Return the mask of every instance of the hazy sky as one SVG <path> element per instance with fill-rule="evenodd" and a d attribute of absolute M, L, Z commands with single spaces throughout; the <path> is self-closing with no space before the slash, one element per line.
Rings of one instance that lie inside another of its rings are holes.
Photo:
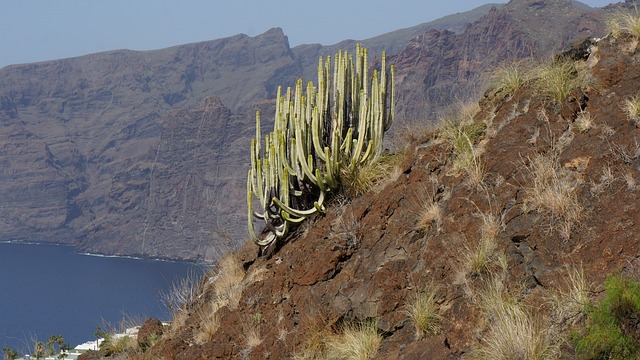
<path fill-rule="evenodd" d="M 76 56 L 114 49 L 150 50 L 188 43 L 216 39 L 242 33 L 253 36 L 260 34 L 273 27 L 282 27 L 292 46 L 310 43 L 333 44 L 345 39 L 364 39 L 402 28 L 410 27 L 458 12 L 466 11 L 487 3 L 506 3 L 506 0 L 371 0 L 358 2 L 345 0 L 327 0 L 314 2 L 286 0 L 172 0 L 0 0 L 0 67 L 11 64 L 32 62 Z M 581 0 L 586 4 L 599 7 L 618 1 L 610 0 Z"/>

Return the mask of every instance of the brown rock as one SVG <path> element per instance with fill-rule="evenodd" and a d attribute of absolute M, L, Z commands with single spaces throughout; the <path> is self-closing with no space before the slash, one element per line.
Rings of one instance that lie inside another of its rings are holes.
<path fill-rule="evenodd" d="M 143 324 L 138 331 L 137 340 L 138 344 L 143 351 L 152 346 L 160 340 L 164 332 L 164 326 L 160 320 L 153 318 L 148 318 Z"/>

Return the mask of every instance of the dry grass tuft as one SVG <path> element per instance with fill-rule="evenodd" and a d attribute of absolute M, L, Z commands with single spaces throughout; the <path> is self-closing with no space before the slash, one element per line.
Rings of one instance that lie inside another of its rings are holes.
<path fill-rule="evenodd" d="M 492 214 L 481 213 L 482 223 L 480 230 L 480 239 L 478 243 L 475 247 L 470 247 L 465 244 L 465 251 L 461 253 L 463 268 L 461 277 L 466 278 L 479 278 L 485 275 L 491 274 L 495 270 L 506 268 L 506 259 L 503 253 L 497 248 L 497 236 L 500 230 L 500 223 L 498 217 Z"/>
<path fill-rule="evenodd" d="M 576 267 L 571 269 L 565 278 L 564 285 L 549 297 L 549 301 L 552 311 L 553 322 L 562 326 L 567 325 L 574 325 L 583 318 L 586 306 L 590 303 L 590 291 L 582 267 Z"/>
<path fill-rule="evenodd" d="M 362 227 L 361 223 L 357 220 L 351 211 L 347 212 L 345 211 L 339 216 L 335 220 L 332 225 L 333 234 L 347 249 L 356 249 L 360 243 L 359 233 Z"/>
<path fill-rule="evenodd" d="M 549 64 L 542 64 L 536 67 L 533 71 L 533 75 L 535 87 L 546 100 L 554 104 L 558 104 L 564 101 L 569 96 L 572 91 L 585 85 L 585 79 L 582 72 L 578 70 L 573 62 L 565 61 L 556 61 Z"/>
<path fill-rule="evenodd" d="M 451 168 L 452 175 L 464 174 L 467 176 L 468 184 L 472 187 L 478 187 L 482 186 L 486 172 L 486 170 L 480 156 L 482 152 L 482 148 L 475 145 L 481 140 L 485 133 L 486 125 L 482 122 L 475 122 L 474 117 L 478 110 L 478 105 L 461 106 L 458 113 L 444 117 L 442 121 L 443 125 L 442 135 L 444 139 L 451 147 L 453 151 L 453 160 Z"/>
<path fill-rule="evenodd" d="M 501 281 L 495 278 L 486 283 L 486 288 L 481 294 L 480 302 L 486 315 L 490 322 L 487 334 L 484 335 L 481 345 L 470 353 L 470 359 L 524 359 L 541 360 L 552 359 L 559 354 L 559 343 L 554 333 L 550 331 L 543 316 L 535 314 L 506 294 Z"/>
<path fill-rule="evenodd" d="M 581 111 L 574 122 L 575 127 L 582 133 L 588 132 L 588 131 L 594 127 L 593 121 L 589 112 Z"/>
<path fill-rule="evenodd" d="M 198 317 L 200 326 L 199 331 L 194 334 L 194 339 L 197 344 L 203 344 L 207 342 L 212 340 L 215 334 L 218 330 L 220 326 L 220 319 L 217 313 L 218 309 L 216 303 L 211 303 L 206 307 L 197 311 L 196 316 Z"/>
<path fill-rule="evenodd" d="M 246 274 L 242 264 L 234 254 L 230 253 L 222 257 L 217 264 L 207 275 L 207 280 L 204 285 L 205 291 L 212 293 L 212 298 L 209 302 L 202 304 L 197 311 L 197 315 L 200 321 L 199 331 L 193 335 L 197 343 L 203 343 L 211 340 L 218 329 L 220 320 L 217 314 L 218 310 L 226 306 L 232 309 L 237 308 L 241 298 L 242 292 L 247 285 L 258 280 L 259 282 L 262 271 L 259 269 Z"/>
<path fill-rule="evenodd" d="M 629 170 L 623 175 L 623 177 L 627 186 L 627 190 L 629 191 L 633 191 L 638 189 L 637 183 L 634 176 L 633 171 Z"/>
<path fill-rule="evenodd" d="M 574 225 L 579 219 L 581 214 L 582 208 L 579 203 L 576 191 L 580 183 L 579 179 L 571 175 L 576 175 L 566 170 L 562 171 L 559 166 L 557 156 L 550 154 L 539 154 L 532 159 L 528 159 L 528 164 L 524 164 L 532 178 L 532 187 L 526 190 L 528 196 L 523 205 L 525 211 L 532 209 L 550 214 L 552 225 L 559 223 L 561 232 L 566 238 L 570 238 L 571 230 Z"/>
<path fill-rule="evenodd" d="M 337 333 L 325 326 L 318 326 L 307 332 L 304 340 L 300 349 L 294 354 L 293 358 L 297 360 L 328 359 L 363 360 L 369 359 L 376 354 L 382 342 L 382 337 L 378 332 L 378 325 L 377 320 L 369 320 L 345 324 Z"/>
<path fill-rule="evenodd" d="M 623 109 L 627 115 L 628 119 L 632 123 L 638 128 L 640 125 L 640 92 L 634 96 L 626 99 L 623 105 Z"/>
<path fill-rule="evenodd" d="M 213 289 L 215 296 L 215 302 L 218 304 L 217 309 L 227 305 L 232 309 L 237 308 L 244 287 L 243 281 L 245 277 L 245 272 L 242 264 L 234 254 L 228 254 L 221 259 L 214 270 L 218 270 L 208 279 L 207 285 Z"/>
<path fill-rule="evenodd" d="M 324 324 L 315 324 L 306 332 L 300 348 L 294 353 L 293 358 L 295 360 L 318 360 L 327 358 L 327 340 L 336 335 Z"/>
<path fill-rule="evenodd" d="M 607 19 L 607 23 L 611 36 L 615 38 L 619 38 L 623 35 L 630 36 L 635 39 L 640 39 L 640 15 L 636 6 L 635 12 L 622 11 L 614 13 Z"/>
<path fill-rule="evenodd" d="M 442 225 L 443 211 L 439 201 L 445 201 L 449 195 L 446 191 L 439 191 L 439 183 L 437 177 L 430 177 L 430 183 L 431 187 L 428 190 L 428 186 L 424 186 L 415 191 L 414 195 L 410 203 L 411 208 L 415 209 L 416 221 L 416 230 L 426 231 L 433 227 L 439 233 L 442 229 Z"/>
<path fill-rule="evenodd" d="M 511 96 L 518 90 L 526 84 L 530 77 L 529 71 L 522 61 L 517 61 L 512 63 L 506 64 L 500 67 L 493 73 L 490 85 L 494 96 L 499 97 L 506 97 Z"/>
<path fill-rule="evenodd" d="M 399 164 L 402 159 L 401 155 L 382 153 L 374 160 L 361 165 L 355 166 L 353 168 L 345 167 L 341 169 L 340 178 L 343 193 L 350 197 L 356 197 L 361 195 L 376 187 L 380 186 L 388 180 L 394 180 L 400 173 L 399 168 Z"/>
<path fill-rule="evenodd" d="M 421 121 L 415 120 L 409 120 L 404 122 L 399 127 L 393 126 L 389 139 L 389 147 L 394 151 L 407 151 L 435 137 L 440 128 L 436 122 L 428 120 Z"/>
<path fill-rule="evenodd" d="M 330 338 L 327 343 L 327 358 L 333 359 L 366 360 L 374 356 L 377 352 L 382 342 L 382 337 L 378 332 L 378 323 L 374 320 L 359 322 L 347 324 L 341 329 L 340 333 Z"/>
<path fill-rule="evenodd" d="M 437 333 L 439 328 L 438 324 L 440 317 L 438 313 L 439 307 L 436 301 L 437 289 L 435 286 L 428 286 L 415 288 L 413 293 L 409 296 L 405 305 L 407 314 L 413 323 L 415 328 L 415 335 L 417 340 L 421 339 L 426 336 Z"/>
<path fill-rule="evenodd" d="M 605 166 L 602 170 L 602 174 L 598 183 L 592 183 L 590 191 L 593 196 L 597 196 L 601 194 L 608 188 L 612 185 L 615 180 L 615 177 L 610 166 Z"/>

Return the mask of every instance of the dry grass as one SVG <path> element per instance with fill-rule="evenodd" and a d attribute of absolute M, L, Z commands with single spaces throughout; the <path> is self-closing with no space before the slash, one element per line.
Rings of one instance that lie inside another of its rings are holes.
<path fill-rule="evenodd" d="M 498 359 L 502 360 L 523 359 L 541 360 L 552 359 L 559 354 L 559 343 L 554 333 L 550 331 L 543 316 L 530 311 L 505 292 L 502 281 L 495 278 L 486 283 L 486 288 L 481 294 L 480 302 L 483 306 L 483 310 L 489 321 L 488 331 L 483 337 L 481 344 L 470 352 L 470 359 Z"/>
<path fill-rule="evenodd" d="M 607 19 L 607 23 L 611 36 L 618 38 L 623 35 L 627 35 L 639 40 L 640 36 L 640 15 L 636 6 L 635 12 L 626 12 L 622 11 L 614 13 Z"/>
<path fill-rule="evenodd" d="M 376 320 L 367 320 L 366 321 L 344 324 L 338 332 L 335 332 L 325 325 L 312 326 L 306 333 L 300 349 L 295 352 L 293 358 L 296 360 L 310 360 L 319 359 L 362 360 L 369 359 L 376 354 L 382 342 L 382 337 L 378 332 L 378 325 Z"/>
<path fill-rule="evenodd" d="M 440 128 L 436 122 L 428 120 L 419 121 L 417 120 L 409 120 L 404 122 L 399 127 L 393 126 L 389 139 L 389 147 L 394 151 L 406 151 L 411 150 L 415 147 L 435 137 Z"/>
<path fill-rule="evenodd" d="M 327 353 L 327 340 L 336 335 L 324 324 L 317 323 L 317 318 L 315 319 L 310 319 L 313 323 L 305 333 L 305 335 L 300 347 L 294 352 L 293 357 L 294 360 L 315 360 L 326 359 Z"/>
<path fill-rule="evenodd" d="M 245 277 L 245 272 L 241 263 L 234 254 L 229 254 L 221 258 L 207 282 L 207 286 L 213 289 L 215 296 L 215 300 L 218 309 L 224 306 L 234 309 L 238 306 L 244 285 L 243 281 Z"/>
<path fill-rule="evenodd" d="M 549 300 L 552 311 L 552 317 L 555 323 L 562 326 L 567 325 L 574 325 L 581 320 L 586 307 L 590 301 L 590 290 L 583 271 L 582 267 L 574 267 L 568 273 L 565 279 L 563 286 L 554 293 L 550 295 Z"/>
<path fill-rule="evenodd" d="M 414 325 L 416 340 L 422 339 L 425 336 L 437 333 L 439 328 L 438 324 L 440 317 L 438 313 L 439 307 L 436 301 L 437 289 L 435 286 L 428 286 L 424 287 L 417 287 L 414 291 L 408 298 L 405 305 L 407 314 L 410 318 Z"/>
<path fill-rule="evenodd" d="M 574 122 L 575 127 L 582 133 L 588 132 L 588 131 L 594 127 L 593 121 L 592 121 L 590 113 L 583 111 L 581 111 Z"/>
<path fill-rule="evenodd" d="M 245 352 L 249 352 L 253 349 L 261 344 L 263 340 L 260 335 L 259 326 L 250 326 L 245 329 L 243 336 L 245 341 Z"/>
<path fill-rule="evenodd" d="M 572 91 L 585 85 L 585 80 L 582 72 L 578 70 L 573 62 L 563 61 L 556 61 L 549 64 L 542 64 L 537 66 L 533 71 L 533 75 L 535 87 L 540 94 L 548 101 L 554 104 L 558 104 L 562 102 L 569 96 Z"/>
<path fill-rule="evenodd" d="M 465 244 L 465 251 L 462 252 L 463 278 L 474 278 L 489 274 L 494 270 L 506 268 L 506 259 L 504 255 L 497 247 L 497 236 L 500 230 L 500 223 L 498 217 L 492 214 L 481 213 L 482 223 L 480 227 L 480 239 L 478 243 L 475 247 L 469 247 Z"/>
<path fill-rule="evenodd" d="M 456 175 L 463 174 L 467 176 L 468 184 L 472 187 L 480 187 L 483 183 L 486 172 L 484 165 L 480 157 L 482 149 L 475 145 L 484 136 L 486 125 L 481 122 L 474 122 L 473 117 L 478 110 L 477 103 L 476 106 L 465 106 L 461 107 L 457 116 L 450 115 L 443 119 L 443 127 L 442 134 L 444 139 L 451 147 L 453 151 L 453 160 L 451 168 L 452 175 Z"/>
<path fill-rule="evenodd" d="M 637 190 L 638 186 L 634 176 L 633 171 L 629 170 L 623 175 L 624 180 L 627 186 L 627 191 L 632 191 Z"/>
<path fill-rule="evenodd" d="M 187 276 L 173 283 L 172 284 L 168 291 L 161 294 L 161 301 L 166 308 L 171 312 L 173 319 L 171 323 L 171 331 L 175 331 L 183 326 L 189 315 L 189 307 L 202 295 L 202 291 L 199 287 L 200 278 L 196 272 L 192 271 L 187 274 Z"/>
<path fill-rule="evenodd" d="M 615 180 L 615 177 L 612 170 L 610 166 L 606 166 L 602 168 L 602 173 L 598 183 L 592 183 L 590 190 L 591 194 L 595 196 L 599 196 L 601 194 L 612 185 Z"/>
<path fill-rule="evenodd" d="M 531 209 L 550 214 L 552 226 L 558 224 L 562 233 L 566 238 L 570 237 L 572 227 L 579 219 L 581 214 L 582 208 L 579 203 L 576 191 L 580 181 L 574 174 L 566 169 L 561 169 L 558 163 L 557 156 L 553 154 L 539 154 L 529 160 L 525 166 L 532 178 L 532 186 L 527 191 L 527 197 L 523 205 L 525 212 Z"/>
<path fill-rule="evenodd" d="M 500 67 L 493 73 L 490 85 L 494 96 L 503 97 L 511 96 L 518 90 L 526 84 L 530 77 L 529 71 L 522 61 L 518 61 L 512 63 L 506 64 Z"/>
<path fill-rule="evenodd" d="M 628 119 L 632 123 L 638 128 L 640 125 L 640 93 L 637 93 L 636 95 L 625 100 L 623 105 L 623 109 L 627 115 Z"/>
<path fill-rule="evenodd" d="M 327 359 L 364 360 L 369 359 L 376 354 L 382 342 L 382 337 L 378 332 L 378 326 L 377 321 L 366 321 L 347 324 L 341 329 L 340 333 L 330 338 L 327 343 Z"/>
<path fill-rule="evenodd" d="M 199 331 L 194 334 L 194 339 L 197 344 L 203 344 L 207 342 L 212 340 L 215 334 L 218 330 L 220 326 L 220 319 L 217 313 L 218 309 L 216 303 L 212 303 L 208 305 L 210 306 L 204 308 L 197 311 L 196 316 L 198 317 L 200 326 Z"/>
<path fill-rule="evenodd" d="M 438 180 L 435 176 L 430 179 L 430 189 L 428 186 L 424 186 L 415 191 L 414 195 L 410 201 L 410 205 L 412 209 L 415 209 L 416 221 L 416 230 L 426 231 L 433 227 L 439 233 L 442 229 L 442 225 L 443 211 L 438 198 L 438 189 L 439 185 Z M 440 199 L 442 202 L 448 198 L 448 193 L 443 193 Z"/>
<path fill-rule="evenodd" d="M 340 180 L 343 193 L 350 197 L 356 197 L 361 195 L 376 187 L 380 187 L 388 181 L 394 180 L 400 173 L 399 168 L 400 162 L 404 158 L 400 155 L 382 153 L 373 160 L 351 168 L 348 166 L 343 167 L 340 172 Z"/>
<path fill-rule="evenodd" d="M 234 254 L 230 253 L 221 258 L 218 263 L 207 275 L 207 280 L 204 285 L 205 291 L 211 293 L 212 297 L 210 301 L 201 305 L 197 311 L 197 315 L 200 321 L 200 326 L 194 337 L 197 343 L 203 343 L 212 339 L 219 327 L 220 320 L 217 314 L 218 310 L 226 306 L 232 309 L 237 309 L 244 287 L 248 284 L 257 280 L 260 272 L 256 270 L 246 275 L 241 263 Z"/>
<path fill-rule="evenodd" d="M 359 233 L 362 227 L 361 223 L 357 220 L 351 211 L 344 211 L 341 215 L 336 218 L 332 225 L 333 234 L 340 242 L 344 246 L 349 249 L 356 249 L 360 243 Z"/>

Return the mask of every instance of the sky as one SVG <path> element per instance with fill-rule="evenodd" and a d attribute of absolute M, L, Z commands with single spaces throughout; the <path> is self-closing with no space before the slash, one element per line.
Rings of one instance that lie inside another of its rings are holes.
<path fill-rule="evenodd" d="M 258 35 L 274 27 L 281 27 L 288 37 L 291 46 L 315 43 L 330 45 L 346 39 L 361 40 L 399 29 L 418 25 L 447 15 L 470 10 L 486 3 L 506 3 L 506 0 L 372 0 L 364 1 L 326 0 L 317 2 L 284 0 L 171 0 L 0 0 L 0 66 L 65 58 L 116 49 L 149 50 L 195 42 L 217 39 L 242 33 L 252 36 Z M 617 0 L 581 0 L 590 6 L 601 7 Z"/>

